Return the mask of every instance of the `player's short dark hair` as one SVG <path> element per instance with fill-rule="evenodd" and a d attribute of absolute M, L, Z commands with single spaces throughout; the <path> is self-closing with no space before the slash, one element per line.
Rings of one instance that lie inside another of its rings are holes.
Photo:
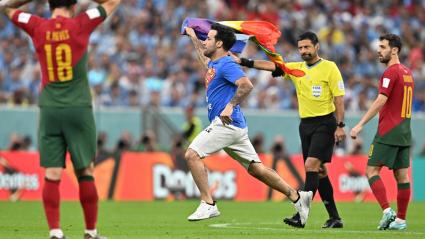
<path fill-rule="evenodd" d="M 402 47 L 402 43 L 401 39 L 398 35 L 389 33 L 388 33 L 380 36 L 379 39 L 380 41 L 387 40 L 388 40 L 389 44 L 390 47 L 393 48 L 395 47 L 398 48 L 398 54 L 401 51 Z"/>
<path fill-rule="evenodd" d="M 223 47 L 226 51 L 230 50 L 236 41 L 236 37 L 234 31 L 234 30 L 229 27 L 222 25 L 218 23 L 214 23 L 211 27 L 211 30 L 216 30 L 217 32 L 215 39 L 217 41 L 222 41 L 223 43 Z"/>
<path fill-rule="evenodd" d="M 304 40 L 309 40 L 311 41 L 313 45 L 315 45 L 320 42 L 319 41 L 317 36 L 314 32 L 310 31 L 306 31 L 308 32 L 305 32 L 299 35 L 298 39 L 297 37 L 297 42 Z"/>
<path fill-rule="evenodd" d="M 59 8 L 64 7 L 68 8 L 76 4 L 77 2 L 77 0 L 48 0 L 49 5 L 50 9 L 50 10 L 54 10 L 55 8 Z"/>

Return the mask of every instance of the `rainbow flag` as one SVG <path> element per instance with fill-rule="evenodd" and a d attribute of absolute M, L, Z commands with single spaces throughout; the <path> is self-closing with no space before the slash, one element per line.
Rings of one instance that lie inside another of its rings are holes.
<path fill-rule="evenodd" d="M 275 25 L 265 21 L 220 21 L 219 23 L 235 30 L 237 35 L 244 35 L 259 46 L 263 50 L 270 60 L 277 64 L 285 73 L 299 77 L 306 75 L 302 70 L 296 69 L 291 69 L 287 68 L 283 59 L 282 55 L 281 55 L 275 51 L 275 46 L 281 33 Z M 182 25 L 181 34 L 185 34 L 184 28 L 189 27 L 193 28 L 198 38 L 202 40 L 205 40 L 209 30 L 210 30 L 211 26 L 215 22 L 211 20 L 198 18 L 186 18 Z M 246 44 L 237 37 L 237 41 L 230 51 L 237 53 L 242 52 Z M 240 46 L 236 49 L 232 49 L 236 45 Z"/>
<path fill-rule="evenodd" d="M 181 29 L 181 34 L 185 35 L 185 31 L 184 28 L 187 27 L 193 28 L 198 38 L 199 39 L 203 41 L 207 38 L 207 35 L 211 27 L 211 25 L 215 23 L 215 22 L 207 19 L 193 18 L 186 18 L 183 23 Z M 244 49 L 250 37 L 249 35 L 243 34 L 235 34 L 236 36 L 236 43 L 232 46 L 233 47 L 229 50 L 234 53 L 241 53 Z"/>

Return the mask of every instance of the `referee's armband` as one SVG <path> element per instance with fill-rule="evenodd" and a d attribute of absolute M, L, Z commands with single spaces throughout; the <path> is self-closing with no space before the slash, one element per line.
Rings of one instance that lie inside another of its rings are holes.
<path fill-rule="evenodd" d="M 240 58 L 240 65 L 243 66 L 250 68 L 253 68 L 254 66 L 254 60 L 245 58 Z"/>
<path fill-rule="evenodd" d="M 275 77 L 283 76 L 285 73 L 280 67 L 276 65 L 275 68 L 276 69 L 272 72 L 272 76 Z"/>

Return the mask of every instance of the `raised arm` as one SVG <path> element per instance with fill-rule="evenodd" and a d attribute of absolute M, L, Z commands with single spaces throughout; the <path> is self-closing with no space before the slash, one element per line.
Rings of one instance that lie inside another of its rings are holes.
<path fill-rule="evenodd" d="M 1 0 L 0 3 L 0 13 L 4 14 L 10 18 L 10 20 L 17 9 L 18 8 L 32 1 L 33 0 Z"/>
<path fill-rule="evenodd" d="M 114 12 L 121 2 L 121 0 L 92 0 L 95 2 L 101 5 L 105 10 L 108 16 L 112 14 Z"/>
<path fill-rule="evenodd" d="M 204 68 L 207 69 L 209 60 L 204 54 L 205 48 L 201 41 L 198 39 L 193 29 L 188 27 L 186 27 L 185 30 L 188 35 L 193 43 L 197 53 L 198 59 L 201 63 Z"/>

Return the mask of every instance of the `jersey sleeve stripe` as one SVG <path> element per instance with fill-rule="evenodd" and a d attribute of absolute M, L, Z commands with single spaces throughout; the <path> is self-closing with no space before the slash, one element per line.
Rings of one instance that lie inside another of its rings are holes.
<path fill-rule="evenodd" d="M 96 8 L 99 10 L 100 14 L 103 18 L 106 18 L 107 16 L 106 10 L 103 8 L 104 7 L 100 5 Z"/>

